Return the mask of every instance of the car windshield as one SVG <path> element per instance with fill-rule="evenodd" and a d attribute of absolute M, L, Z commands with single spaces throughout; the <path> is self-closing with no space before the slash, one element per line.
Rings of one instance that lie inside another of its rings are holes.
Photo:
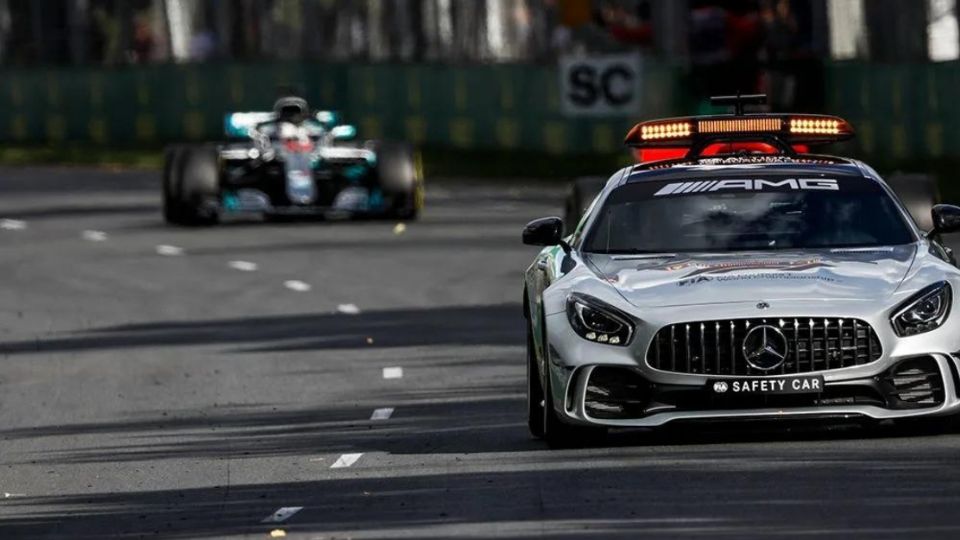
<path fill-rule="evenodd" d="M 765 176 L 761 178 L 699 178 L 688 181 L 650 181 L 630 183 L 615 189 L 604 203 L 583 242 L 583 251 L 609 254 L 838 248 L 885 246 L 910 243 L 916 239 L 896 204 L 882 187 L 874 181 L 858 177 L 806 178 Z"/>

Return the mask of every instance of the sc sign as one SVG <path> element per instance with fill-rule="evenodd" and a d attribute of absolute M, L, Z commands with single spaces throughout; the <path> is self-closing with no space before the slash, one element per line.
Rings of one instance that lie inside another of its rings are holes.
<path fill-rule="evenodd" d="M 563 111 L 565 115 L 576 116 L 634 116 L 639 112 L 641 83 L 642 63 L 640 54 L 622 54 L 618 55 L 565 57 L 560 62 L 560 70 Z"/>

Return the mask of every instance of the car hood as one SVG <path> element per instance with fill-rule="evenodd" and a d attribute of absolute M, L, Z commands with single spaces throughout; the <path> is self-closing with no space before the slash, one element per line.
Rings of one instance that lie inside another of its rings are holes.
<path fill-rule="evenodd" d="M 852 301 L 873 301 L 887 299 L 895 292 L 910 268 L 916 253 L 916 245 L 894 247 L 845 249 L 709 254 L 679 254 L 636 256 L 619 256 L 587 254 L 585 260 L 599 278 L 614 286 L 627 301 L 638 307 L 659 307 L 763 301 L 841 299 Z"/>

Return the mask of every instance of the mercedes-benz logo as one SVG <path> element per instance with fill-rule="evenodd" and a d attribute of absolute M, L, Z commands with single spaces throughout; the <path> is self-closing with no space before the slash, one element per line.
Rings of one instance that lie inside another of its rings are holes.
<path fill-rule="evenodd" d="M 750 366 L 761 371 L 769 371 L 781 366 L 786 359 L 789 349 L 787 338 L 779 328 L 768 325 L 760 325 L 749 330 L 744 338 L 742 348 L 745 359 Z"/>

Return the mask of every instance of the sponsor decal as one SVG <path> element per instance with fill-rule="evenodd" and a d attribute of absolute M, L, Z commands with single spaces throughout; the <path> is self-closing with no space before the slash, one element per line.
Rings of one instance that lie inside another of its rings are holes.
<path fill-rule="evenodd" d="M 839 184 L 836 179 L 820 178 L 789 178 L 780 180 L 766 179 L 733 179 L 680 182 L 667 184 L 655 193 L 654 197 L 717 192 L 751 192 L 774 191 L 839 191 Z"/>
<path fill-rule="evenodd" d="M 830 268 L 834 265 L 818 257 L 797 259 L 766 259 L 708 262 L 686 260 L 662 265 L 642 266 L 637 270 L 660 270 L 675 272 L 691 269 L 677 281 L 679 286 L 686 286 L 713 281 L 732 281 L 768 279 L 773 280 L 814 280 L 834 282 L 835 278 L 814 274 L 800 274 L 796 272 L 824 268 Z"/>

